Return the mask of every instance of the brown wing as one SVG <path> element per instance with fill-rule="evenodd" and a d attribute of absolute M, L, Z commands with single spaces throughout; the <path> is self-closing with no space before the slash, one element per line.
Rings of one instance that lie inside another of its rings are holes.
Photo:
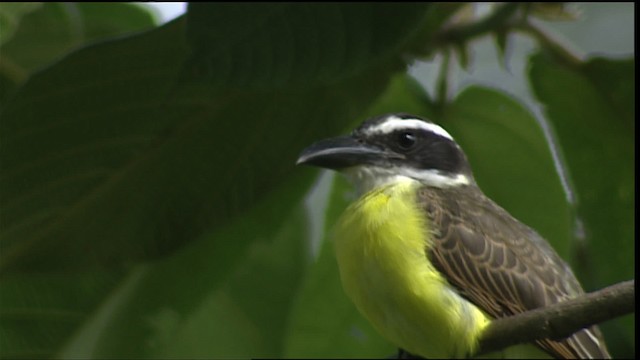
<path fill-rule="evenodd" d="M 427 255 L 434 265 L 462 295 L 491 316 L 504 317 L 562 301 L 582 293 L 582 289 L 569 267 L 537 233 L 518 221 L 487 197 L 477 187 L 463 187 L 433 190 L 425 186 L 418 194 L 418 200 L 421 206 L 427 209 L 433 233 L 434 242 L 430 247 Z M 558 358 L 609 358 L 608 353 L 597 326 L 579 331 L 561 341 L 545 339 L 536 342 L 541 348 Z"/>

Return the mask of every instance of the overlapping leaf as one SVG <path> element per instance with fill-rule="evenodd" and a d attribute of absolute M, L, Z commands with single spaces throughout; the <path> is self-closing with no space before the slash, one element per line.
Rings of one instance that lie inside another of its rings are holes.
<path fill-rule="evenodd" d="M 1 166 L 0 185 L 2 227 L 0 235 L 2 281 L 18 284 L 12 293 L 2 293 L 3 349 L 14 356 L 47 356 L 58 352 L 62 356 L 160 356 L 184 353 L 190 341 L 208 345 L 206 336 L 196 339 L 188 332 L 200 328 L 196 314 L 206 314 L 223 322 L 215 308 L 242 302 L 240 298 L 256 296 L 260 284 L 252 283 L 240 289 L 222 286 L 249 245 L 257 241 L 260 226 L 275 225 L 274 216 L 286 217 L 295 204 L 300 193 L 284 187 L 304 180 L 301 173 L 292 173 L 297 151 L 317 138 L 340 130 L 347 119 L 358 118 L 403 65 L 399 46 L 390 40 L 364 60 L 359 54 L 334 54 L 348 59 L 348 74 L 335 76 L 332 82 L 323 82 L 303 71 L 295 86 L 280 86 L 277 91 L 249 89 L 239 86 L 232 91 L 213 86 L 209 79 L 197 77 L 198 53 L 191 51 L 182 18 L 155 30 L 87 47 L 34 75 L 3 110 L 0 134 Z M 59 289 L 65 294 L 81 293 L 78 272 L 105 272 L 106 281 L 66 324 L 41 322 L 40 311 L 63 314 L 69 307 L 46 296 L 36 306 L 25 302 L 26 288 L 43 295 Z M 248 303 L 241 310 L 266 344 L 258 353 L 275 357 L 273 318 L 262 316 L 269 311 Z M 280 207 L 264 205 L 275 212 L 250 227 L 238 220 L 279 188 L 294 197 L 279 196 Z M 38 285 L 36 272 L 56 272 L 67 268 L 62 277 L 76 290 L 66 291 L 54 284 Z M 389 21 L 410 28 L 419 26 L 421 16 L 413 9 Z M 43 332 L 57 332 L 56 338 L 24 333 L 28 313 L 43 326 Z M 285 286 L 274 301 L 286 303 L 296 285 L 295 277 L 276 286 L 261 288 L 268 291 Z M 228 79 L 240 79 L 231 70 L 222 68 L 216 73 Z M 275 277 L 280 279 L 299 272 L 299 263 Z M 230 342 L 220 356 L 237 354 Z M 288 234 L 286 243 L 303 240 L 294 232 Z M 242 33 L 242 20 L 226 31 Z M 129 267 L 142 261 L 156 260 L 153 264 Z M 216 234 L 194 243 L 203 233 Z M 250 268 L 261 261 L 255 259 L 246 264 Z M 238 274 L 239 281 L 254 281 Z M 335 61 L 323 54 L 322 61 Z M 260 270 L 266 277 L 275 273 Z M 404 43 L 400 35 L 394 41 Z"/>
<path fill-rule="evenodd" d="M 305 87 L 312 83 L 335 83 L 388 60 L 395 60 L 397 65 L 403 63 L 392 57 L 423 27 L 425 15 L 431 6 L 427 3 L 398 4 L 384 3 L 286 3 L 273 4 L 219 3 L 192 3 L 189 7 L 187 32 L 194 51 L 193 65 L 195 74 L 206 79 L 211 85 L 222 88 L 267 88 L 289 86 Z"/>
<path fill-rule="evenodd" d="M 635 201 L 634 179 L 635 169 L 635 118 L 634 103 L 635 99 L 634 66 L 633 60 L 609 60 L 596 58 L 587 62 L 580 68 L 569 67 L 549 57 L 538 54 L 531 59 L 530 79 L 536 95 L 545 106 L 545 110 L 557 133 L 575 188 L 578 201 L 578 211 L 583 226 L 577 234 L 582 246 L 577 257 L 577 270 L 586 283 L 587 288 L 598 288 L 633 277 L 635 260 L 633 252 L 628 250 L 634 247 L 635 229 L 634 223 Z M 633 321 L 628 317 L 623 321 L 605 325 L 605 334 L 611 348 L 620 350 L 619 357 L 633 356 Z"/>

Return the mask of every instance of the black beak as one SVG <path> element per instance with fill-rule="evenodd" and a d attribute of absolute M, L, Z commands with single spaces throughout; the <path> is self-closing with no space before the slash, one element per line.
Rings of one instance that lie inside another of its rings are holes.
<path fill-rule="evenodd" d="M 379 148 L 364 143 L 351 136 L 342 136 L 340 137 L 332 138 L 319 141 L 304 149 L 300 155 L 296 164 L 306 164 L 335 170 L 339 170 L 357 165 L 372 164 L 381 160 L 385 156 L 385 151 Z"/>

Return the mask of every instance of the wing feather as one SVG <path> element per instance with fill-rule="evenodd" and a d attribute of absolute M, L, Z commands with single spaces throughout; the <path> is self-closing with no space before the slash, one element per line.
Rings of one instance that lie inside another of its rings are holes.
<path fill-rule="evenodd" d="M 433 239 L 427 248 L 427 255 L 434 265 L 460 294 L 493 317 L 504 317 L 562 301 L 582 293 L 582 288 L 566 263 L 562 261 L 549 244 L 534 231 L 518 221 L 474 187 L 433 190 L 425 186 L 418 194 L 418 204 L 427 210 Z M 541 348 L 558 358 L 604 358 L 609 356 L 597 326 L 579 331 L 561 341 L 546 339 L 536 342 Z"/>

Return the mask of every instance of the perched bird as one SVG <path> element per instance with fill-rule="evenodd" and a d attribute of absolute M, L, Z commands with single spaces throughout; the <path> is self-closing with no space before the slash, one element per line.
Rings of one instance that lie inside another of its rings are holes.
<path fill-rule="evenodd" d="M 474 354 L 483 331 L 492 320 L 563 301 L 584 292 L 569 267 L 540 235 L 513 217 L 484 194 L 476 184 L 466 155 L 448 132 L 436 124 L 410 114 L 388 114 L 367 120 L 349 135 L 318 141 L 302 151 L 297 164 L 307 164 L 342 172 L 356 184 L 361 197 L 344 211 L 335 230 L 335 249 L 343 288 L 362 314 L 382 336 L 411 354 L 429 358 L 467 357 Z M 535 341 L 538 347 L 555 358 L 606 358 L 610 356 L 596 326 L 580 330 L 562 341 L 546 339 Z"/>

